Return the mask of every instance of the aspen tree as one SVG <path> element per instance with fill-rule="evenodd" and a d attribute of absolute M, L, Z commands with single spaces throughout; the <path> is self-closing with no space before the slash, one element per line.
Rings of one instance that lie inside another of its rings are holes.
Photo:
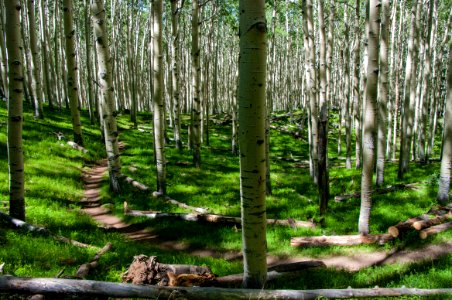
<path fill-rule="evenodd" d="M 319 38 L 320 54 L 319 60 L 320 64 L 319 72 L 320 84 L 320 95 L 319 99 L 320 115 L 318 121 L 319 134 L 318 145 L 318 183 L 319 193 L 320 215 L 325 216 L 328 204 L 329 192 L 329 177 L 327 165 L 328 161 L 328 152 L 327 154 L 328 146 L 328 114 L 327 91 L 326 66 L 326 42 L 324 18 L 324 0 L 318 0 L 318 6 L 319 30 L 320 34 Z"/>
<path fill-rule="evenodd" d="M 452 163 L 452 51 L 449 51 L 448 63 L 447 84 L 447 96 L 444 121 L 443 149 L 442 153 L 440 174 L 439 187 L 438 192 L 437 199 L 440 204 L 445 205 L 452 203 L 449 198 L 450 182 Z M 452 42 L 449 42 L 449 49 L 451 49 Z"/>
<path fill-rule="evenodd" d="M 75 31 L 73 21 L 73 5 L 72 0 L 63 0 L 64 30 L 66 55 L 67 71 L 67 90 L 70 106 L 73 130 L 74 138 L 74 142 L 80 145 L 83 145 L 82 128 L 80 117 L 78 98 L 79 89 L 78 88 L 78 81 L 77 66 L 75 44 Z"/>
<path fill-rule="evenodd" d="M 5 37 L 5 14 L 4 1 L 0 1 L 0 45 L 1 55 L 0 70 L 2 89 L 3 95 L 0 95 L 6 98 L 7 98 L 8 88 L 8 82 L 7 63 L 6 44 Z"/>
<path fill-rule="evenodd" d="M 311 0 L 303 0 L 302 4 L 303 6 L 303 15 L 305 18 L 304 24 L 305 30 L 305 56 L 307 65 L 306 68 L 307 83 L 310 117 L 309 125 L 310 123 L 310 173 L 315 183 L 317 183 L 318 177 L 318 123 L 318 110 L 316 84 L 317 80 L 316 69 L 316 54 L 314 36 L 313 10 L 312 7 L 313 5 Z"/>
<path fill-rule="evenodd" d="M 379 53 L 380 61 L 379 95 L 378 112 L 378 126 L 377 149 L 376 176 L 376 186 L 382 186 L 384 182 L 384 171 L 386 155 L 387 137 L 387 108 L 389 89 L 389 82 L 388 78 L 389 70 L 388 63 L 389 33 L 390 5 L 389 0 L 382 0 L 382 6 L 381 11 L 382 15 L 380 43 L 380 55 Z"/>
<path fill-rule="evenodd" d="M 240 130 L 239 134 L 240 152 L 241 199 L 242 234 L 244 265 L 243 287 L 248 288 L 262 288 L 266 280 L 267 269 L 266 258 L 266 227 L 265 180 L 266 176 L 265 155 L 266 79 L 266 42 L 267 29 L 264 0 L 240 0 L 239 4 L 240 18 L 240 48 L 239 71 L 239 89 L 238 93 Z"/>
<path fill-rule="evenodd" d="M 87 86 L 88 88 L 87 93 L 90 121 L 92 125 L 95 123 L 95 111 L 94 104 L 95 102 L 94 97 L 93 79 L 92 74 L 93 72 L 92 67 L 91 48 L 90 41 L 92 40 L 91 35 L 91 27 L 90 10 L 89 6 L 90 0 L 86 0 L 85 7 L 84 15 L 85 19 L 85 47 L 87 80 Z"/>
<path fill-rule="evenodd" d="M 49 65 L 49 56 L 47 46 L 48 42 L 47 40 L 47 36 L 45 32 L 47 29 L 47 15 L 46 11 L 47 5 L 47 0 L 41 0 L 40 7 L 40 16 L 41 50 L 43 58 L 43 74 L 45 85 L 45 97 L 48 102 L 49 109 L 53 109 L 53 100 L 51 96 L 50 72 Z"/>
<path fill-rule="evenodd" d="M 192 63 L 191 67 L 193 102 L 192 100 L 191 119 L 191 137 L 193 153 L 193 163 L 197 168 L 201 168 L 201 130 L 200 126 L 201 106 L 201 77 L 200 57 L 199 36 L 199 23 L 200 25 L 199 16 L 199 0 L 192 0 L 192 19 L 191 23 L 192 27 L 191 44 L 191 49 Z"/>
<path fill-rule="evenodd" d="M 417 52 L 415 49 L 415 40 L 417 40 L 416 20 L 417 18 L 418 0 L 414 0 L 412 3 L 411 18 L 411 25 L 410 34 L 408 40 L 408 52 L 406 61 L 405 80 L 405 96 L 402 115 L 401 138 L 401 142 L 399 160 L 399 165 L 398 176 L 400 180 L 408 170 L 408 164 L 410 160 L 411 152 L 411 143 L 413 130 L 415 99 L 415 92 L 416 88 L 415 84 L 416 76 L 416 64 L 415 64 Z"/>
<path fill-rule="evenodd" d="M 355 135 L 356 139 L 355 152 L 356 159 L 355 160 L 355 166 L 357 170 L 361 168 L 362 137 L 362 128 L 361 124 L 362 116 L 362 108 L 361 102 L 362 100 L 360 86 L 360 80 L 361 40 L 361 31 L 359 27 L 360 19 L 360 0 L 356 0 L 355 15 L 355 25 L 354 66 L 353 88 L 354 102 L 355 107 L 354 111 L 355 127 Z"/>
<path fill-rule="evenodd" d="M 349 33 L 350 31 L 348 13 L 348 4 L 344 4 L 344 42 L 345 44 L 343 48 L 345 57 L 344 64 L 344 80 L 345 88 L 344 86 L 345 100 L 345 120 L 346 142 L 346 168 L 350 170 L 352 166 L 351 161 L 351 143 L 352 127 L 351 129 L 352 113 L 351 97 L 350 88 L 350 42 Z"/>
<path fill-rule="evenodd" d="M 426 147 L 428 138 L 427 134 L 428 120 L 429 97 L 430 93 L 431 77 L 431 51 L 430 47 L 431 41 L 433 21 L 434 7 L 434 1 L 430 0 L 428 16 L 427 27 L 427 35 L 424 39 L 424 58 L 425 56 L 423 67 L 423 76 L 421 98 L 422 107 L 421 108 L 420 124 L 419 145 L 419 157 L 420 161 L 424 163 L 428 161 L 428 152 L 426 152 Z"/>
<path fill-rule="evenodd" d="M 155 152 L 155 156 L 157 176 L 157 192 L 161 195 L 166 195 L 166 164 L 165 151 L 164 128 L 165 117 L 164 116 L 164 103 L 163 92 L 164 88 L 163 75 L 163 58 L 162 35 L 162 27 L 163 23 L 162 18 L 162 0 L 154 0 L 153 3 L 153 56 L 153 86 L 154 90 L 153 95 L 153 106 L 154 110 L 153 115 Z"/>
<path fill-rule="evenodd" d="M 35 107 L 35 117 L 42 118 L 44 117 L 42 103 L 42 96 L 41 80 L 40 75 L 41 69 L 40 65 L 41 65 L 38 48 L 36 31 L 35 8 L 35 0 L 27 0 L 28 14 L 29 30 L 29 34 L 30 48 L 32 56 L 32 91 L 33 99 Z"/>
<path fill-rule="evenodd" d="M 171 38 L 172 43 L 171 53 L 172 59 L 172 86 L 173 108 L 173 114 L 174 122 L 173 126 L 174 134 L 175 145 L 178 150 L 182 150 L 181 130 L 180 111 L 180 66 L 181 62 L 180 55 L 180 40 L 179 27 L 178 25 L 179 21 L 180 9 L 183 7 L 179 7 L 179 0 L 171 0 L 171 5 L 172 39 Z"/>
<path fill-rule="evenodd" d="M 120 192 L 120 185 L 119 180 L 121 172 L 120 158 L 118 144 L 118 133 L 115 115 L 115 107 L 113 101 L 113 94 L 114 90 L 113 83 L 113 74 L 111 64 L 108 36 L 106 25 L 106 17 L 103 0 L 91 0 L 91 9 L 93 21 L 93 26 L 96 43 L 96 49 L 98 60 L 99 84 L 101 90 L 100 107 L 104 132 L 105 145 L 107 154 L 110 183 L 110 188 L 116 193 Z"/>
<path fill-rule="evenodd" d="M 388 108 L 388 116 L 387 137 L 386 154 L 387 158 L 391 158 L 393 154 L 394 150 L 392 146 L 392 132 L 394 113 L 392 112 L 398 108 L 395 108 L 394 93 L 394 86 L 393 82 L 394 78 L 394 71 L 395 67 L 394 63 L 396 55 L 395 51 L 395 43 L 397 19 L 397 14 L 398 0 L 394 0 L 391 5 L 393 5 L 390 19 L 391 25 L 391 32 L 390 30 L 391 38 L 389 56 L 390 64 L 388 77 L 389 75 Z"/>
<path fill-rule="evenodd" d="M 378 91 L 379 69 L 378 61 L 379 53 L 380 17 L 380 13 L 381 1 L 377 0 L 369 0 L 369 20 L 368 43 L 367 85 L 366 94 L 366 101 L 364 109 L 363 136 L 363 164 L 361 184 L 361 204 L 358 227 L 360 234 L 369 234 L 369 228 L 370 213 L 372 205 L 372 183 L 375 161 L 376 133 L 377 125 L 377 97 Z"/>
<path fill-rule="evenodd" d="M 8 101 L 7 145 L 8 151 L 9 181 L 10 208 L 9 211 L 10 216 L 25 221 L 24 177 L 24 164 L 22 138 L 23 116 L 23 102 L 24 80 L 22 56 L 21 50 L 22 46 L 20 15 L 22 7 L 19 0 L 10 0 L 5 2 L 6 25 L 6 45 L 8 57 L 8 80 L 9 84 Z"/>

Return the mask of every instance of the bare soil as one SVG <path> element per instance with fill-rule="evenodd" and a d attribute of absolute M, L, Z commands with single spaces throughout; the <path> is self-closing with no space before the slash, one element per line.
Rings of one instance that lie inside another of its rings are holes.
<path fill-rule="evenodd" d="M 182 242 L 175 240 L 169 240 L 162 237 L 157 234 L 150 229 L 144 228 L 140 228 L 134 225 L 128 224 L 112 214 L 107 208 L 101 206 L 101 196 L 100 187 L 108 168 L 106 159 L 98 162 L 98 164 L 87 170 L 83 171 L 82 178 L 84 182 L 84 198 L 81 200 L 83 207 L 82 211 L 93 218 L 98 224 L 98 226 L 118 231 L 122 233 L 129 239 L 135 241 L 144 241 L 151 242 L 152 245 L 168 251 L 184 251 L 193 255 L 204 257 L 214 257 L 229 260 L 242 259 L 241 253 L 232 251 L 220 252 L 214 250 L 194 248 Z M 270 266 L 285 263 L 290 263 L 309 260 L 319 260 L 324 262 L 327 267 L 356 271 L 365 268 L 378 265 L 400 263 L 411 263 L 429 260 L 434 260 L 442 256 L 452 254 L 452 242 L 447 242 L 437 245 L 429 245 L 416 249 L 392 250 L 371 252 L 352 250 L 349 254 L 345 255 L 316 258 L 308 257 L 293 257 L 289 258 L 272 256 L 267 256 L 267 261 Z"/>

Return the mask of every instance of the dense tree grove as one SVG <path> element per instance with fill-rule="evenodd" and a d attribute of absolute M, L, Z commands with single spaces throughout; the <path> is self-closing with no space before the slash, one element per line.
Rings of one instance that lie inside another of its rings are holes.
<path fill-rule="evenodd" d="M 153 140 L 148 143 L 154 151 L 157 196 L 166 196 L 167 179 L 165 145 L 169 137 L 180 151 L 192 151 L 194 165 L 202 171 L 202 147 L 209 144 L 209 124 L 211 115 L 226 114 L 231 118 L 231 150 L 240 156 L 244 267 L 244 287 L 263 287 L 266 277 L 266 225 L 265 196 L 272 193 L 270 162 L 273 158 L 269 148 L 273 112 L 285 112 L 291 117 L 295 111 L 303 111 L 303 119 L 294 122 L 308 129 L 310 172 L 313 184 L 318 185 L 320 216 L 327 214 L 329 194 L 328 151 L 332 146 L 344 157 L 343 168 L 351 169 L 354 158 L 356 168 L 362 170 L 361 203 L 358 231 L 365 235 L 370 233 L 373 186 L 384 186 L 386 160 L 399 160 L 398 178 L 409 174 L 412 161 L 427 163 L 432 159 L 441 158 L 440 183 L 437 201 L 449 205 L 452 127 L 450 31 L 452 6 L 451 0 L 347 0 L 343 1 L 325 0 L 170 0 L 84 0 L 9 0 L 0 2 L 0 95 L 8 101 L 8 152 L 10 179 L 10 216 L 25 220 L 22 135 L 22 100 L 30 104 L 36 118 L 45 118 L 43 106 L 53 110 L 54 115 L 64 108 L 70 109 L 74 143 L 85 146 L 80 113 L 88 110 L 91 122 L 102 128 L 108 160 L 112 191 L 121 192 L 121 168 L 116 117 L 120 113 L 129 115 L 136 128 L 138 112 L 153 112 Z M 184 136 L 181 126 L 183 115 L 190 117 L 188 135 Z M 327 138 L 332 127 L 340 132 L 337 139 Z"/>

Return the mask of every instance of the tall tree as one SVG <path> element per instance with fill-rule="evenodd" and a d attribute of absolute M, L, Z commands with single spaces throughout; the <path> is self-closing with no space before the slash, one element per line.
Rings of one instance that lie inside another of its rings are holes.
<path fill-rule="evenodd" d="M 413 132 L 416 84 L 415 86 L 416 74 L 416 64 L 415 64 L 417 53 L 415 44 L 416 44 L 418 31 L 417 30 L 418 0 L 414 0 L 412 3 L 411 18 L 411 25 L 410 34 L 408 40 L 408 52 L 406 60 L 405 81 L 405 96 L 402 115 L 401 142 L 399 160 L 399 165 L 398 176 L 400 180 L 408 170 L 408 165 L 411 156 L 410 152 Z"/>
<path fill-rule="evenodd" d="M 439 187 L 437 198 L 439 203 L 445 205 L 450 203 L 449 193 L 450 187 L 450 182 L 452 163 L 452 51 L 449 51 L 447 83 L 447 98 L 445 115 L 444 120 L 443 148 L 442 153 L 440 174 Z M 452 49 L 452 40 L 449 43 L 449 49 Z"/>
<path fill-rule="evenodd" d="M 23 102 L 24 80 L 22 56 L 22 49 L 21 26 L 20 21 L 21 5 L 20 0 L 5 1 L 6 23 L 6 42 L 8 57 L 8 80 L 9 84 L 8 101 L 8 112 L 7 137 L 8 155 L 9 177 L 10 209 L 9 216 L 25 221 L 24 177 L 24 164 L 22 138 L 23 116 Z"/>
<path fill-rule="evenodd" d="M 182 7 L 179 7 L 179 0 L 171 0 L 171 8 L 172 40 L 171 38 L 172 45 L 171 49 L 172 63 L 172 94 L 173 100 L 174 136 L 175 143 L 177 149 L 182 150 L 181 130 L 180 111 L 180 66 L 181 62 L 180 55 L 180 42 L 179 25 L 178 27 L 180 11 Z"/>
<path fill-rule="evenodd" d="M 327 167 L 328 157 L 327 153 L 328 147 L 327 137 L 328 129 L 328 113 L 327 90 L 326 65 L 326 42 L 324 18 L 324 1 L 318 1 L 319 32 L 320 55 L 319 59 L 320 65 L 319 69 L 320 87 L 320 95 L 319 100 L 320 114 L 318 122 L 319 135 L 318 142 L 318 182 L 319 194 L 320 212 L 321 216 L 325 216 L 327 208 L 329 195 L 329 176 Z"/>
<path fill-rule="evenodd" d="M 360 0 L 356 0 L 355 15 L 355 27 L 354 64 L 353 92 L 355 109 L 354 108 L 355 130 L 356 134 L 355 135 L 356 139 L 355 152 L 356 159 L 355 160 L 355 165 L 356 169 L 361 169 L 362 129 L 361 123 L 362 117 L 362 113 L 361 104 L 362 98 L 360 86 L 360 78 L 361 46 L 361 41 L 360 18 Z"/>
<path fill-rule="evenodd" d="M 387 108 L 389 89 L 389 82 L 388 78 L 389 70 L 388 61 L 389 39 L 390 13 L 390 0 L 383 0 L 381 12 L 382 14 L 381 30 L 380 45 L 380 73 L 379 83 L 378 122 L 377 156 L 376 171 L 376 185 L 379 186 L 383 185 L 384 181 L 384 172 L 387 142 Z"/>
<path fill-rule="evenodd" d="M 90 121 L 92 125 L 94 124 L 96 119 L 95 114 L 96 109 L 94 108 L 95 98 L 93 83 L 93 70 L 91 54 L 91 40 L 92 42 L 91 33 L 91 25 L 90 10 L 89 6 L 90 0 L 86 0 L 86 5 L 84 13 L 85 21 L 85 45 L 86 65 L 86 69 L 87 75 L 86 73 L 87 87 L 88 89 L 86 93 L 88 99 L 87 99 L 89 111 Z"/>
<path fill-rule="evenodd" d="M 200 51 L 199 40 L 199 9 L 200 11 L 199 0 L 192 0 L 192 19 L 191 23 L 192 27 L 191 55 L 192 59 L 192 64 L 191 68 L 193 100 L 191 114 L 191 138 L 193 154 L 193 162 L 195 166 L 199 168 L 201 164 L 201 89 Z"/>
<path fill-rule="evenodd" d="M 155 156 L 157 176 L 157 192 L 161 195 L 166 195 L 166 166 L 165 151 L 164 128 L 165 117 L 164 114 L 164 104 L 163 89 L 164 85 L 163 78 L 163 56 L 162 33 L 163 22 L 162 19 L 162 0 L 154 0 L 153 3 L 153 51 L 153 84 L 154 90 L 153 94 L 154 112 L 153 116 L 154 130 Z"/>
<path fill-rule="evenodd" d="M 360 234 L 369 234 L 369 229 L 370 212 L 372 205 L 372 183 L 375 161 L 377 118 L 377 102 L 379 71 L 379 66 L 378 62 L 379 54 L 380 17 L 381 0 L 369 0 L 369 20 L 368 43 L 367 83 L 366 96 L 366 100 L 364 110 L 363 135 L 363 164 L 361 184 L 361 204 L 358 227 Z"/>
<path fill-rule="evenodd" d="M 266 209 L 265 200 L 266 196 L 265 134 L 266 102 L 266 41 L 267 29 L 264 0 L 240 0 L 239 4 L 240 18 L 240 50 L 239 73 L 239 118 L 240 130 L 239 134 L 240 154 L 242 234 L 244 264 L 244 273 L 243 286 L 247 288 L 262 288 L 266 280 L 267 269 L 266 258 Z"/>
<path fill-rule="evenodd" d="M 34 103 L 35 111 L 35 117 L 39 118 L 43 118 L 44 116 L 42 104 L 42 88 L 40 75 L 41 69 L 41 63 L 40 59 L 39 54 L 36 31 L 35 8 L 35 0 L 27 0 L 28 15 L 29 29 L 29 34 L 30 48 L 32 56 L 32 95 Z"/>
<path fill-rule="evenodd" d="M 67 69 L 67 92 L 70 104 L 72 122 L 74 138 L 74 142 L 83 146 L 82 127 L 80 117 L 80 109 L 78 99 L 79 88 L 78 87 L 78 72 L 76 56 L 75 30 L 73 22 L 73 4 L 72 0 L 63 0 L 64 30 Z"/>
<path fill-rule="evenodd" d="M 121 172 L 120 158 L 118 144 L 118 133 L 115 115 L 115 108 L 113 100 L 113 94 L 114 90 L 113 83 L 113 74 L 111 64 L 108 36 L 106 26 L 107 19 L 104 7 L 103 0 L 91 0 L 91 8 L 93 19 L 94 32 L 96 43 L 96 49 L 98 60 L 99 84 L 102 96 L 100 100 L 100 107 L 104 132 L 105 145 L 107 154 L 110 183 L 110 188 L 115 192 L 120 192 L 120 187 L 119 179 Z"/>

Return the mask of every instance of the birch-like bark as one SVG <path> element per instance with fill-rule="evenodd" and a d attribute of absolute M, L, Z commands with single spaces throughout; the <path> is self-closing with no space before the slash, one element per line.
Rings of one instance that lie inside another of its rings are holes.
<path fill-rule="evenodd" d="M 108 162 L 110 183 L 110 187 L 115 193 L 119 193 L 121 189 L 119 180 L 121 173 L 120 157 L 118 145 L 118 133 L 115 115 L 115 110 L 114 99 L 113 74 L 110 55 L 108 36 L 106 23 L 107 21 L 104 7 L 103 0 L 91 0 L 91 9 L 93 21 L 93 26 L 96 43 L 96 49 L 98 61 L 99 85 L 101 90 L 100 107 L 104 131 L 104 136 Z"/>
<path fill-rule="evenodd" d="M 240 130 L 239 134 L 240 152 L 241 196 L 242 237 L 244 264 L 244 270 L 243 287 L 248 288 L 262 288 L 266 280 L 267 269 L 266 258 L 266 228 L 265 181 L 266 176 L 265 153 L 266 79 L 266 42 L 267 28 L 265 12 L 265 0 L 252 1 L 240 0 L 239 4 L 240 18 L 240 51 L 239 74 L 239 116 Z"/>
<path fill-rule="evenodd" d="M 323 218 L 327 212 L 329 193 L 329 177 L 327 165 L 328 163 L 328 113 L 327 90 L 326 67 L 326 42 L 324 18 L 324 1 L 318 1 L 319 35 L 320 56 L 319 59 L 320 64 L 319 69 L 320 88 L 319 101 L 320 113 L 318 123 L 319 134 L 318 143 L 318 182 L 319 196 L 320 214 Z"/>
<path fill-rule="evenodd" d="M 423 67 L 423 77 L 421 97 L 422 97 L 421 102 L 422 103 L 420 120 L 419 143 L 419 158 L 421 162 L 426 163 L 428 160 L 428 153 L 426 147 L 428 139 L 428 133 L 427 129 L 428 125 L 428 112 L 430 95 L 431 77 L 431 50 L 430 46 L 431 42 L 432 30 L 434 7 L 434 0 L 430 0 L 428 16 L 427 27 L 427 35 L 424 39 L 424 53 L 425 57 Z"/>
<path fill-rule="evenodd" d="M 94 109 L 95 104 L 93 82 L 93 71 L 91 53 L 91 46 L 90 41 L 92 40 L 91 35 L 91 24 L 90 11 L 89 6 L 90 0 L 86 0 L 85 6 L 86 5 L 84 13 L 85 21 L 85 49 L 87 73 L 87 85 L 88 89 L 87 93 L 89 114 L 91 125 L 93 125 L 96 119 L 95 108 Z M 114 102 L 114 99 L 110 100 Z"/>
<path fill-rule="evenodd" d="M 416 76 L 416 66 L 414 63 L 417 52 L 415 49 L 415 42 L 417 34 L 416 27 L 416 19 L 418 4 L 418 0 L 414 0 L 412 3 L 411 18 L 411 24 L 410 35 L 408 39 L 408 52 L 406 61 L 405 82 L 405 96 L 402 115 L 401 138 L 399 161 L 398 179 L 402 179 L 404 175 L 408 170 L 408 165 L 410 160 L 412 132 L 413 131 L 415 100 L 415 94 L 416 88 L 415 84 Z"/>
<path fill-rule="evenodd" d="M 24 164 L 22 138 L 23 116 L 23 101 L 24 81 L 22 51 L 22 44 L 20 18 L 21 8 L 20 0 L 10 0 L 5 2 L 6 25 L 6 42 L 8 58 L 8 80 L 9 84 L 8 101 L 7 145 L 8 151 L 9 181 L 9 201 L 10 205 L 9 212 L 10 217 L 25 220 L 24 178 Z"/>
<path fill-rule="evenodd" d="M 381 1 L 377 0 L 369 0 L 369 21 L 368 44 L 368 53 L 366 101 L 364 109 L 363 136 L 363 166 L 361 184 L 361 204 L 358 227 L 360 234 L 369 234 L 369 229 L 370 213 L 372 205 L 372 183 L 375 161 L 376 133 L 377 127 L 377 97 L 378 91 L 379 69 L 378 61 L 379 53 L 380 17 L 380 13 Z"/>
<path fill-rule="evenodd" d="M 376 171 L 376 186 L 382 186 L 384 182 L 384 174 L 387 140 L 387 107 L 389 92 L 389 83 L 388 76 L 389 72 L 388 59 L 389 42 L 390 10 L 390 4 L 389 0 L 382 0 L 382 6 L 381 11 L 382 17 L 380 43 L 380 70 L 379 87 L 378 120 L 377 156 Z"/>
<path fill-rule="evenodd" d="M 165 106 L 163 94 L 164 89 L 163 72 L 164 72 L 163 65 L 162 27 L 163 23 L 162 18 L 163 14 L 162 9 L 162 0 L 154 0 L 153 3 L 153 53 L 153 86 L 154 90 L 153 95 L 153 115 L 155 152 L 157 187 L 158 194 L 163 196 L 166 195 L 166 165 L 165 150 L 164 127 L 165 118 L 164 115 Z"/>
<path fill-rule="evenodd" d="M 354 57 L 354 70 L 353 87 L 354 103 L 355 107 L 354 111 L 356 144 L 355 147 L 355 165 L 356 169 L 361 169 L 362 144 L 362 128 L 361 124 L 362 116 L 361 108 L 362 108 L 361 102 L 362 100 L 360 86 L 360 79 L 361 39 L 361 31 L 359 27 L 360 17 L 360 0 L 356 0 L 355 15 L 355 34 Z"/>
<path fill-rule="evenodd" d="M 80 117 L 80 109 L 78 101 L 78 81 L 77 66 L 75 46 L 75 30 L 73 22 L 73 5 L 72 0 L 63 0 L 64 31 L 66 55 L 67 73 L 67 90 L 70 106 L 73 130 L 74 138 L 74 142 L 80 145 L 83 145 L 82 128 Z"/>
<path fill-rule="evenodd" d="M 44 31 L 47 30 L 47 15 L 46 11 L 47 1 L 45 0 L 41 0 L 40 7 L 40 23 L 41 29 L 40 27 L 41 35 L 41 50 L 43 58 L 43 74 L 45 85 L 45 97 L 48 102 L 49 109 L 53 109 L 53 100 L 51 96 L 50 74 L 49 63 L 49 56 L 47 48 L 48 41 L 47 40 L 47 36 Z"/>
<path fill-rule="evenodd" d="M 452 51 L 449 51 L 447 83 L 448 84 L 447 91 L 447 98 L 444 122 L 443 149 L 442 153 L 440 174 L 439 187 L 437 198 L 438 202 L 443 205 L 446 205 L 451 203 L 449 198 L 450 182 L 452 163 Z M 451 50 L 452 42 L 449 42 L 449 48 Z"/>
<path fill-rule="evenodd" d="M 173 108 L 173 116 L 174 122 L 173 126 L 174 134 L 174 139 L 177 150 L 182 150 L 181 130 L 180 111 L 180 66 L 181 62 L 180 55 L 180 42 L 178 24 L 180 11 L 181 7 L 179 7 L 179 0 L 171 0 L 171 8 L 172 36 L 171 40 L 172 44 L 171 50 L 172 62 L 172 86 Z"/>
<path fill-rule="evenodd" d="M 351 127 L 352 115 L 352 110 L 350 88 L 350 44 L 349 33 L 350 29 L 348 15 L 348 4 L 345 4 L 344 7 L 344 58 L 345 56 L 344 65 L 344 80 L 345 88 L 344 86 L 345 100 L 344 98 L 345 104 L 345 122 L 346 144 L 346 168 L 350 170 L 352 166 L 351 161 L 351 139 L 352 131 Z"/>
<path fill-rule="evenodd" d="M 305 43 L 305 47 L 307 86 L 307 90 L 309 98 L 310 124 L 310 170 L 311 176 L 316 184 L 318 179 L 318 110 L 316 84 L 316 72 L 315 68 L 316 64 L 316 54 L 314 37 L 313 8 L 312 0 L 303 0 L 303 15 L 306 21 L 304 21 Z"/>
<path fill-rule="evenodd" d="M 192 59 L 191 73 L 192 79 L 193 97 L 191 113 L 191 136 L 193 156 L 193 163 L 197 168 L 201 168 L 201 132 L 200 124 L 201 120 L 200 116 L 201 114 L 201 91 L 200 78 L 201 74 L 200 59 L 199 36 L 199 0 L 192 0 L 192 22 L 191 20 L 192 29 L 191 53 Z"/>
<path fill-rule="evenodd" d="M 42 88 L 40 75 L 41 69 L 40 67 L 41 63 L 40 59 L 39 54 L 36 31 L 35 8 L 35 0 L 27 0 L 28 14 L 29 30 L 29 34 L 30 48 L 32 56 L 32 93 L 35 109 L 35 118 L 44 118 L 42 103 Z"/>
<path fill-rule="evenodd" d="M 0 3 L 0 41 L 1 59 L 0 66 L 1 70 L 2 89 L 3 95 L 0 95 L 6 98 L 8 98 L 8 85 L 7 58 L 7 54 L 5 36 L 5 12 L 4 1 L 3 1 L 1 2 Z"/>

